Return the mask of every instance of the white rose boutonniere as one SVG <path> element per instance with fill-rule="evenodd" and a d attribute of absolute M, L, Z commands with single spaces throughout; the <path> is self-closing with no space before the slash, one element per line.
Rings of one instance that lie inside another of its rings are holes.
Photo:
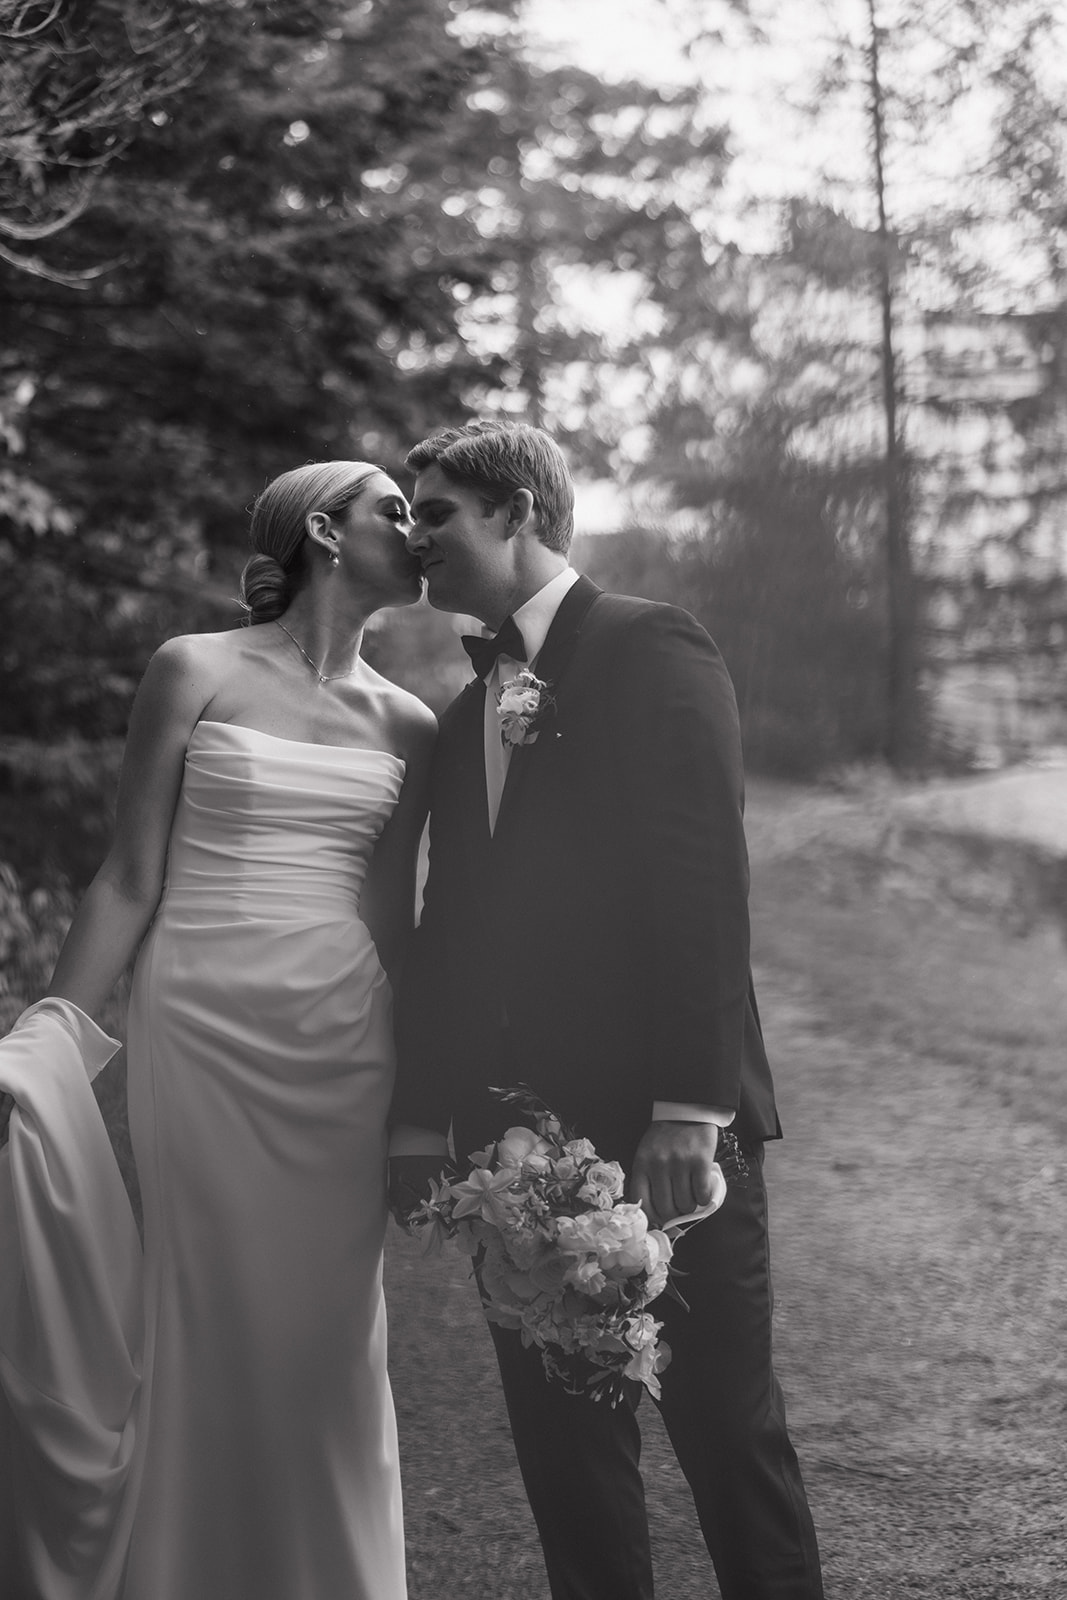
<path fill-rule="evenodd" d="M 523 669 L 516 677 L 505 681 L 497 695 L 497 715 L 499 719 L 502 744 L 507 747 L 515 747 L 535 743 L 540 734 L 540 725 L 554 704 L 548 685 L 527 669 Z"/>

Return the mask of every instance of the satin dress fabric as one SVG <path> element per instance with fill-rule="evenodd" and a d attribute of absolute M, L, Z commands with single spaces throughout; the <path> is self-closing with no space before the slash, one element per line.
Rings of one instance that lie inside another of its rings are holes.
<path fill-rule="evenodd" d="M 136 964 L 128 1025 L 129 1122 L 144 1204 L 143 1333 L 138 1391 L 114 1449 L 130 1463 L 95 1574 L 85 1570 L 74 1587 L 43 1565 L 51 1589 L 34 1576 L 42 1600 L 405 1600 L 404 1555 L 396 1429 L 386 1369 L 386 1322 L 381 1280 L 386 1119 L 393 1080 L 391 994 L 358 905 L 367 862 L 400 793 L 404 764 L 389 753 L 301 743 L 205 720 L 193 733 L 170 842 L 165 892 Z M 98 1496 L 96 1521 L 109 1522 Z"/>

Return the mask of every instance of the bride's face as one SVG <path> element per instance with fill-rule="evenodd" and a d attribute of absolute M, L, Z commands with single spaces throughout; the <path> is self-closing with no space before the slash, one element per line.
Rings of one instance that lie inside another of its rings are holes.
<path fill-rule="evenodd" d="M 342 572 L 355 584 L 372 590 L 382 605 L 404 605 L 418 600 L 421 590 L 421 564 L 408 550 L 405 542 L 412 526 L 410 510 L 406 498 L 393 480 L 383 472 L 369 479 L 357 498 L 345 509 L 340 518 L 341 538 L 338 548 Z"/>

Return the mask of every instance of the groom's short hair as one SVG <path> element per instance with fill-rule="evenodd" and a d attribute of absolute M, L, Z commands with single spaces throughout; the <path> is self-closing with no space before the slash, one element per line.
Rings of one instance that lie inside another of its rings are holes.
<path fill-rule="evenodd" d="M 532 493 L 539 516 L 538 538 L 549 548 L 565 554 L 573 536 L 574 488 L 568 466 L 560 448 L 546 432 L 532 425 L 492 421 L 473 421 L 465 426 L 441 431 L 417 444 L 406 457 L 405 467 L 416 474 L 436 464 L 455 485 L 475 491 L 492 507 L 500 505 L 519 488 Z"/>

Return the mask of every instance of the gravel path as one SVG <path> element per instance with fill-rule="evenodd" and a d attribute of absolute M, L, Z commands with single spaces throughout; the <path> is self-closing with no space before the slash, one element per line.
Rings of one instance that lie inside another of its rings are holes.
<path fill-rule="evenodd" d="M 776 1271 L 778 1361 L 822 1545 L 829 1600 L 1064 1600 L 1067 1595 L 1067 1245 L 1065 1241 L 1067 969 L 1060 935 L 1046 922 L 1009 937 L 994 919 L 948 906 L 929 875 L 885 856 L 885 797 L 828 795 L 758 786 L 749 806 L 757 976 L 788 1138 L 768 1158 Z M 547 1600 L 547 1588 L 513 1456 L 484 1328 L 460 1259 L 424 1260 L 414 1245 L 394 1234 L 388 1258 L 393 1370 L 405 1465 L 412 1599 Z M 652 1405 L 644 1407 L 648 1496 L 655 1540 L 658 1592 L 667 1600 L 712 1600 L 716 1593 L 685 1488 Z"/>

